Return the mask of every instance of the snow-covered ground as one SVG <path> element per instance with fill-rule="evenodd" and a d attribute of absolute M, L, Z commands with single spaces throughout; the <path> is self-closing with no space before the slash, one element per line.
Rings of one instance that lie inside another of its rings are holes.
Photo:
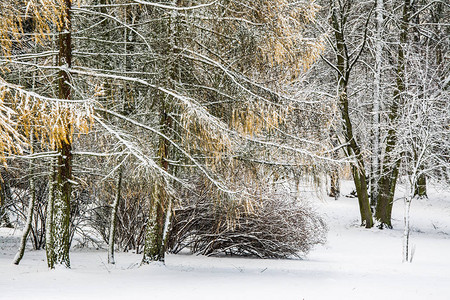
<path fill-rule="evenodd" d="M 409 299 L 450 299 L 450 193 L 434 188 L 430 193 L 430 199 L 414 200 L 411 209 L 411 246 L 415 249 L 412 263 L 402 263 L 403 203 L 400 199 L 394 205 L 393 217 L 395 230 L 366 229 L 359 227 L 357 199 L 341 197 L 337 202 L 329 198 L 316 201 L 317 210 L 325 216 L 330 227 L 327 245 L 318 246 L 303 260 L 265 260 L 229 257 L 216 258 L 187 255 L 169 255 L 165 266 L 158 264 L 139 267 L 140 256 L 130 253 L 116 253 L 116 266 L 106 265 L 106 250 L 75 250 L 71 252 L 72 270 L 60 269 L 49 271 L 46 266 L 45 251 L 27 251 L 19 267 L 10 263 L 18 246 L 19 231 L 0 227 L 0 299 L 207 299 Z M 347 182 L 343 191 L 348 194 L 350 186 Z"/>

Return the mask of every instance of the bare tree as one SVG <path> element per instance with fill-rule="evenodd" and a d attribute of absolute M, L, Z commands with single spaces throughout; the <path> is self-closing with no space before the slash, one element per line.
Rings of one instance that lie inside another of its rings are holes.
<path fill-rule="evenodd" d="M 356 189 L 359 204 L 361 219 L 361 224 L 368 228 L 373 227 L 373 220 L 369 204 L 368 185 L 366 177 L 366 165 L 361 147 L 353 128 L 354 126 L 350 112 L 349 87 L 351 85 L 350 76 L 355 65 L 358 61 L 364 49 L 367 38 L 368 22 L 371 16 L 372 8 L 366 9 L 367 14 L 363 20 L 355 25 L 351 18 L 356 16 L 354 1 L 329 1 L 330 13 L 330 24 L 333 34 L 334 39 L 330 41 L 330 45 L 333 49 L 335 62 L 334 64 L 324 57 L 324 59 L 327 63 L 336 73 L 338 106 L 341 114 L 342 130 L 344 138 L 346 156 L 354 158 L 355 161 L 351 163 L 352 173 Z M 360 38 L 360 42 L 353 50 L 348 43 L 349 41 L 347 34 L 353 33 L 354 30 L 362 30 L 363 34 Z"/>

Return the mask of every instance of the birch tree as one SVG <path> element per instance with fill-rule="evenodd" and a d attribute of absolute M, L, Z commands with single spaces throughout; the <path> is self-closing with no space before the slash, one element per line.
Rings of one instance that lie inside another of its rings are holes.
<path fill-rule="evenodd" d="M 374 137 L 372 149 L 371 176 L 371 191 L 370 195 L 371 199 L 371 206 L 375 207 L 378 201 L 378 189 L 380 173 L 380 158 L 381 154 L 380 147 L 380 111 L 383 98 L 382 91 L 382 79 L 383 57 L 383 46 L 384 42 L 383 38 L 384 28 L 384 0 L 376 0 L 376 7 L 375 11 L 376 19 L 376 29 L 374 41 L 375 45 L 375 65 L 374 84 L 373 107 L 372 111 L 373 117 L 372 121 L 373 123 L 373 137 Z"/>

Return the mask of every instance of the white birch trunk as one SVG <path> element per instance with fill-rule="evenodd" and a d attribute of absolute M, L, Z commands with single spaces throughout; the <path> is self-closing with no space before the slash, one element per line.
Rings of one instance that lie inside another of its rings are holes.
<path fill-rule="evenodd" d="M 411 200 L 410 196 L 405 198 L 404 213 L 404 224 L 403 245 L 403 262 L 408 262 L 409 260 L 409 246 L 410 226 L 410 212 Z"/>
<path fill-rule="evenodd" d="M 383 15 L 384 5 L 383 0 L 377 0 L 376 7 L 376 19 L 377 27 L 376 31 L 375 68 L 374 88 L 373 111 L 373 134 L 374 132 L 373 141 L 372 166 L 371 194 L 372 192 L 372 206 L 375 205 L 378 199 L 378 185 L 380 173 L 380 115 L 381 97 L 382 99 L 381 90 L 382 55 L 383 49 L 382 37 L 383 35 Z"/>
<path fill-rule="evenodd" d="M 410 260 L 409 251 L 410 224 L 410 209 L 411 205 L 414 186 L 414 183 L 416 179 L 417 178 L 413 175 L 408 185 L 408 180 L 406 180 L 405 194 L 404 201 L 404 222 L 403 245 L 403 262 L 407 262 Z"/>

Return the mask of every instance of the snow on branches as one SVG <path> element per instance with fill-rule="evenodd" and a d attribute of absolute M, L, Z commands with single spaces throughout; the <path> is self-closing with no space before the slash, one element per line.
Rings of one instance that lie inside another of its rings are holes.
<path fill-rule="evenodd" d="M 19 86 L 7 83 L 0 78 L 0 92 L 4 102 L 7 98 L 9 115 L 14 117 L 14 122 L 9 124 L 17 125 L 16 136 L 19 141 L 30 134 L 32 127 L 36 137 L 43 145 L 58 146 L 62 142 L 71 142 L 76 129 L 79 134 L 84 133 L 88 133 L 93 123 L 93 100 L 64 100 L 45 97 L 37 94 L 33 92 L 29 92 Z M 23 137 L 18 137 L 20 127 L 20 133 Z M 1 121 L 6 121 L 3 115 Z"/>

